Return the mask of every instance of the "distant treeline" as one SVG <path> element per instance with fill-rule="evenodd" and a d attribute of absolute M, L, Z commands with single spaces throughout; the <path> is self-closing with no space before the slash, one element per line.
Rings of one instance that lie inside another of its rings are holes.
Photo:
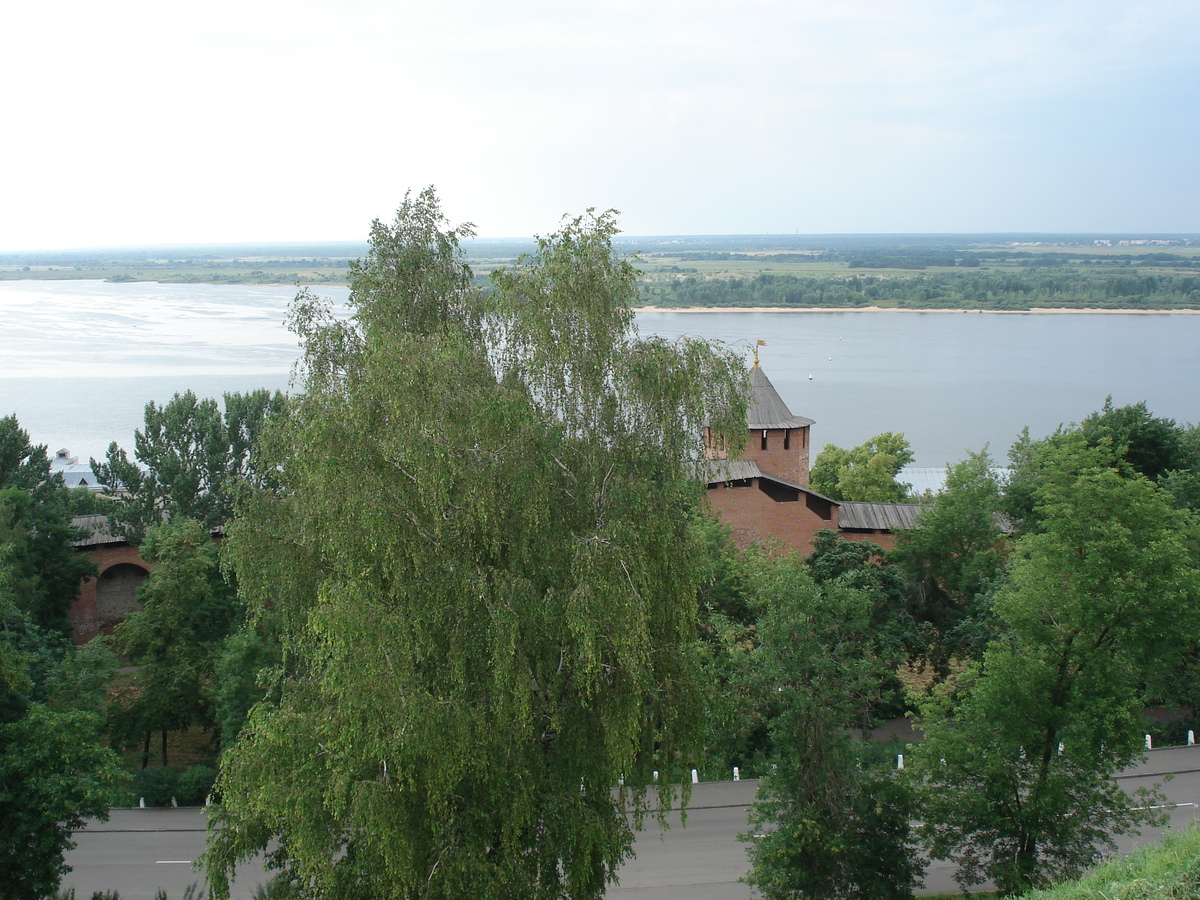
<path fill-rule="evenodd" d="M 644 254 L 647 259 L 666 258 L 682 261 L 716 261 L 789 264 L 842 262 L 850 268 L 921 270 L 932 267 L 955 267 L 976 268 L 985 263 L 1025 267 L 1093 266 L 1098 267 L 1141 267 L 1200 268 L 1200 260 L 1187 255 L 1165 252 L 1105 254 L 1085 254 L 1057 251 L 1037 252 L 1002 249 L 955 250 L 911 248 L 870 248 L 847 250 L 829 250 L 817 253 L 752 253 L 721 251 L 694 251 Z"/>
<path fill-rule="evenodd" d="M 667 307 L 740 307 L 757 306 L 849 308 L 871 306 L 920 308 L 1020 310 L 1035 308 L 1076 308 L 1169 309 L 1200 308 L 1200 276 L 1145 272 L 1118 273 L 1033 267 L 1025 269 L 1001 271 L 991 270 L 925 274 L 902 277 L 867 275 L 806 276 L 765 274 L 749 277 L 713 277 L 653 278 L 642 282 L 643 303 Z"/>
<path fill-rule="evenodd" d="M 848 255 L 844 254 L 825 254 L 830 258 L 842 257 L 850 268 L 877 268 L 922 269 L 930 267 L 956 267 L 976 268 L 985 263 L 1024 267 L 1063 267 L 1067 266 L 1116 267 L 1141 267 L 1200 268 L 1200 260 L 1184 255 L 1164 252 L 1137 254 L 1073 254 L 1069 252 L 1038 252 L 982 249 L 961 253 L 929 251 L 887 252 Z"/>

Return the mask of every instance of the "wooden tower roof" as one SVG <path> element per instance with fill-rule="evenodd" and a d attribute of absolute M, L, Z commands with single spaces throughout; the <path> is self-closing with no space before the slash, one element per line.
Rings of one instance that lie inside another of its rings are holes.
<path fill-rule="evenodd" d="M 752 393 L 747 413 L 748 427 L 753 430 L 787 429 L 805 427 L 814 424 L 814 420 L 805 417 L 793 415 L 761 368 L 756 364 L 751 368 L 750 375 Z"/>

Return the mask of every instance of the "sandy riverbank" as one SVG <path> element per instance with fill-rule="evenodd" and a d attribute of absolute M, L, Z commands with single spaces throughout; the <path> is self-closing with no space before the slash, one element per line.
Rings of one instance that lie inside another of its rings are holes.
<path fill-rule="evenodd" d="M 1074 314 L 1127 315 L 1200 315 L 1200 309 L 1119 309 L 1097 308 L 1036 308 L 1028 310 L 995 310 L 928 308 L 887 308 L 874 306 L 858 307 L 831 307 L 809 308 L 787 307 L 691 307 L 681 308 L 673 307 L 642 306 L 633 308 L 635 312 L 690 313 L 771 313 L 777 312 L 796 313 L 866 313 L 875 312 L 930 313 L 993 314 L 1018 315 Z"/>

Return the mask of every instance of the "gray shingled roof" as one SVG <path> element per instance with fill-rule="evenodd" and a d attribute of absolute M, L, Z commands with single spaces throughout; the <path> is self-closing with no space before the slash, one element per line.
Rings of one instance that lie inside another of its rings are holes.
<path fill-rule="evenodd" d="M 775 482 L 823 499 L 835 504 L 839 502 L 803 485 L 761 471 L 756 460 L 745 459 L 715 459 L 701 461 L 698 473 L 710 485 L 726 482 L 762 478 Z"/>
<path fill-rule="evenodd" d="M 842 529 L 884 531 L 890 531 L 902 529 L 913 529 L 916 525 L 917 516 L 921 509 L 919 504 L 897 504 L 851 501 L 840 501 L 839 525 Z"/>
<path fill-rule="evenodd" d="M 72 527 L 86 532 L 85 537 L 72 543 L 78 549 L 105 545 L 126 543 L 126 539 L 120 536 L 116 536 L 110 533 L 107 515 L 93 514 L 73 517 L 71 521 Z"/>
<path fill-rule="evenodd" d="M 756 365 L 751 370 L 750 375 L 752 394 L 747 413 L 748 429 L 780 429 L 804 427 L 814 424 L 814 420 L 792 414 L 760 367 Z"/>
<path fill-rule="evenodd" d="M 756 461 L 744 459 L 712 459 L 702 461 L 699 465 L 699 474 L 708 484 L 712 484 L 751 479 L 762 475 Z"/>

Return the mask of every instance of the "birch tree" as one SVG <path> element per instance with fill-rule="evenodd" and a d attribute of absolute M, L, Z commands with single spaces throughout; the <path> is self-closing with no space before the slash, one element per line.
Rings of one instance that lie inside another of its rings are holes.
<path fill-rule="evenodd" d="M 373 223 L 368 257 L 351 267 L 348 319 L 306 292 L 297 297 L 292 323 L 302 342 L 305 391 L 261 444 L 278 478 L 246 499 L 229 535 L 229 552 L 251 615 L 270 615 L 282 625 L 284 655 L 267 700 L 252 710 L 236 746 L 226 755 L 218 788 L 225 797 L 207 855 L 211 887 L 222 897 L 235 862 L 276 842 L 269 859 L 303 896 L 351 898 L 546 898 L 599 896 L 630 851 L 634 827 L 658 800 L 648 788 L 659 770 L 663 789 L 695 758 L 700 721 L 695 642 L 696 542 L 688 525 L 703 488 L 694 476 L 704 421 L 731 435 L 744 432 L 745 367 L 734 356 L 701 342 L 640 339 L 633 328 L 634 269 L 613 254 L 614 216 L 589 213 L 538 242 L 536 253 L 494 276 L 491 293 L 477 291 L 458 245 L 470 227 L 449 227 L 430 188 L 404 201 L 393 224 Z"/>

